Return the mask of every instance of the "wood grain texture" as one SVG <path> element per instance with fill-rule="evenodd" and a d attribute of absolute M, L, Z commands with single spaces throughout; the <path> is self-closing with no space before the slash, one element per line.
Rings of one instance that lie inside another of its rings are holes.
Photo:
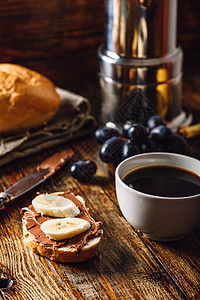
<path fill-rule="evenodd" d="M 140 233 L 133 229 L 121 215 L 117 202 L 114 185 L 114 167 L 101 162 L 99 158 L 99 147 L 91 137 L 50 149 L 23 159 L 18 160 L 0 168 L 0 191 L 4 190 L 35 169 L 36 165 L 55 152 L 71 146 L 75 151 L 75 155 L 69 164 L 65 166 L 54 176 L 40 186 L 19 199 L 4 210 L 0 211 L 0 278 L 10 277 L 14 280 L 13 286 L 4 292 L 6 299 L 12 300 L 87 299 L 143 299 L 147 300 L 168 299 L 192 299 L 196 300 L 200 299 L 199 280 L 200 267 L 199 263 L 200 231 L 196 231 L 179 241 L 171 243 L 159 243 L 148 240 Z M 56 85 L 66 88 L 89 98 L 93 106 L 93 112 L 98 112 L 100 105 L 96 79 L 97 63 L 97 48 L 104 40 L 104 21 L 103 0 L 76 0 L 72 1 L 56 0 L 49 1 L 41 0 L 8 0 L 2 2 L 0 6 L 0 61 L 18 63 L 38 71 L 53 80 Z M 66 264 L 56 263 L 35 254 L 25 247 L 22 241 L 21 208 L 30 204 L 37 191 L 44 192 L 62 191 L 68 189 L 84 197 L 92 215 L 97 220 L 101 220 L 104 225 L 104 234 L 99 255 L 86 262 Z M 199 1 L 179 0 L 178 41 L 182 46 L 185 54 L 184 74 L 184 104 L 195 113 L 195 118 L 200 120 L 199 109 L 199 72 L 197 68 L 199 59 L 199 12 L 198 7 Z M 80 159 L 92 159 L 98 163 L 98 171 L 90 186 L 80 183 L 69 176 L 69 168 L 71 163 Z"/>
<path fill-rule="evenodd" d="M 7 0 L 1 1 L 0 12 L 0 62 L 11 62 L 18 63 L 33 69 L 45 75 L 62 87 L 69 88 L 75 88 L 79 85 L 84 84 L 88 81 L 95 84 L 95 80 L 97 64 L 97 50 L 100 44 L 104 42 L 105 15 L 104 14 L 104 0 L 76 0 L 72 1 L 56 0 L 47 1 L 43 0 Z M 184 60 L 190 63 L 196 64 L 196 58 L 199 62 L 200 29 L 199 0 L 178 0 L 178 30 L 177 43 L 183 47 L 184 53 Z"/>
<path fill-rule="evenodd" d="M 49 2 L 42 0 L 33 1 L 33 0 L 28 1 L 24 0 L 19 1 L 7 0 L 1 7 L 0 13 L 1 21 L 4 26 L 1 30 L 1 34 L 2 38 L 0 44 L 1 50 L 1 59 L 6 60 L 12 58 L 26 60 L 31 60 L 43 57 L 51 57 L 63 55 L 67 52 L 80 51 L 86 49 L 99 43 L 99 36 L 101 36 L 103 31 L 102 21 L 103 13 L 103 0 L 92 1 L 80 0 L 71 1 L 55 0 Z"/>
<path fill-rule="evenodd" d="M 160 263 L 140 236 L 127 222 L 122 216 L 117 205 L 114 188 L 114 168 L 106 165 L 99 161 L 98 154 L 98 145 L 91 139 L 72 143 L 71 147 L 76 151 L 74 159 L 83 157 L 96 159 L 98 166 L 98 172 L 91 184 L 87 185 L 80 183 L 69 175 L 69 165 L 66 166 L 39 188 L 39 192 L 47 192 L 70 189 L 75 193 L 84 197 L 94 219 L 103 221 L 104 234 L 99 255 L 87 262 L 66 264 L 52 262 L 45 258 L 34 254 L 23 245 L 22 238 L 20 209 L 30 203 L 35 194 L 36 190 L 22 197 L 16 202 L 12 204 L 5 210 L 1 211 L 0 236 L 1 266 L 5 266 L 6 273 L 14 278 L 14 286 L 5 292 L 7 299 L 164 299 L 185 299 L 183 292 L 177 286 Z M 46 152 L 30 157 L 18 162 L 8 165 L 10 177 L 6 185 L 19 179 L 24 172 L 23 167 L 27 165 L 27 170 L 32 170 L 38 161 L 49 154 Z M 0 179 L 1 189 L 8 176 L 2 175 Z M 7 174 L 1 167 L 1 174 Z"/>
<path fill-rule="evenodd" d="M 184 295 L 189 299 L 198 299 L 200 295 L 200 287 L 199 283 L 200 273 L 199 274 L 200 266 L 200 245 L 199 238 L 200 230 L 196 230 L 196 231 L 189 235 L 188 235 L 182 240 L 170 243 L 171 244 L 150 242 L 145 238 L 145 242 L 157 258 L 161 264 L 183 292 Z"/>
<path fill-rule="evenodd" d="M 170 276 L 174 281 L 183 293 L 187 299 L 197 299 L 200 294 L 200 287 L 199 283 L 200 273 L 200 265 L 199 261 L 200 253 L 200 240 L 199 242 L 200 228 L 190 235 L 188 235 L 183 239 L 179 241 L 168 243 L 160 243 L 151 241 L 144 237 L 142 234 L 138 233 L 145 244 L 159 263 Z M 114 196 L 115 192 L 114 183 L 108 186 L 110 187 L 105 191 L 111 199 L 117 199 Z M 97 155 L 96 151 L 93 150 L 92 159 L 96 161 L 100 164 Z M 83 155 L 83 157 L 87 157 L 89 151 L 86 151 Z M 95 146 L 92 145 L 90 140 L 90 149 L 94 149 Z M 84 150 L 84 146 L 80 148 Z M 88 144 L 87 142 L 84 143 Z"/>
<path fill-rule="evenodd" d="M 19 1 L 15 0 L 8 0 L 1 4 L 0 11 L 0 19 L 1 23 L 0 32 L 0 62 L 12 62 L 24 65 L 37 71 L 48 77 L 62 87 L 68 87 L 76 82 L 77 86 L 85 75 L 90 80 L 94 78 L 96 70 L 97 58 L 97 48 L 103 42 L 104 22 L 104 17 L 103 0 L 90 1 L 84 0 L 67 1 L 59 0 L 46 1 L 44 0 L 23 0 Z"/>

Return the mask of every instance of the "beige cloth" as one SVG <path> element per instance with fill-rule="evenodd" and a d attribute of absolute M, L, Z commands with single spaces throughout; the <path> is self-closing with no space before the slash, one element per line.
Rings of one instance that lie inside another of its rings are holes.
<path fill-rule="evenodd" d="M 0 166 L 5 164 L 18 158 L 21 158 L 40 151 L 85 135 L 93 131 L 96 125 L 95 119 L 90 113 L 90 105 L 89 100 L 81 96 L 65 90 L 56 87 L 58 93 L 61 98 L 61 106 L 59 111 L 53 119 L 49 123 L 39 130 L 26 133 L 14 136 L 10 136 L 5 138 L 1 138 L 0 151 Z"/>

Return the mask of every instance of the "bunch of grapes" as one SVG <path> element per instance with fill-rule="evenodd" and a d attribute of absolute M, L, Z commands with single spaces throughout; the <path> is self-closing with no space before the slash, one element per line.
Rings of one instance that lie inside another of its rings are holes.
<path fill-rule="evenodd" d="M 134 121 L 126 121 L 120 128 L 115 125 L 114 127 L 103 127 L 96 130 L 95 135 L 95 140 L 102 145 L 99 154 L 102 161 L 107 163 L 111 163 L 116 166 L 123 160 L 131 156 L 142 153 L 153 152 L 158 152 L 162 151 L 183 154 L 187 154 L 189 147 L 187 141 L 180 135 L 172 132 L 170 128 L 166 124 L 165 120 L 158 115 L 154 115 L 147 120 L 147 127 L 139 123 L 135 123 Z"/>
<path fill-rule="evenodd" d="M 148 119 L 147 126 L 131 121 L 127 121 L 119 127 L 112 123 L 112 127 L 105 126 L 95 131 L 95 139 L 101 146 L 100 152 L 99 154 L 102 161 L 106 163 L 112 163 L 115 167 L 123 160 L 137 154 L 151 152 L 158 152 L 162 151 L 183 154 L 187 154 L 189 150 L 189 146 L 186 140 L 180 135 L 172 132 L 170 128 L 166 126 L 165 120 L 158 115 L 154 115 Z M 95 174 L 97 169 L 96 163 L 90 160 L 82 160 L 77 162 L 76 162 L 71 166 L 70 173 L 73 177 L 82 182 L 86 183 L 90 183 Z"/>

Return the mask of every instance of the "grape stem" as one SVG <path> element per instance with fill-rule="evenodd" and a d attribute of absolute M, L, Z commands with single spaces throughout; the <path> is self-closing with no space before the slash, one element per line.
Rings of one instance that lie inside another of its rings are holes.
<path fill-rule="evenodd" d="M 181 135 L 188 139 L 191 138 L 195 137 L 199 135 L 200 135 L 200 123 L 199 123 L 192 125 L 188 126 L 184 126 L 179 128 L 179 130 L 178 130 Z"/>

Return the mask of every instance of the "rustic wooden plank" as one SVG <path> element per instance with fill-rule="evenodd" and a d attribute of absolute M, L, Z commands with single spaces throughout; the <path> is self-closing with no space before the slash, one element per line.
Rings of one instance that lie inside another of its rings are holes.
<path fill-rule="evenodd" d="M 12 275 L 15 281 L 12 288 L 5 292 L 7 299 L 12 299 L 12 295 L 16 295 L 14 299 L 67 299 L 65 298 L 73 299 L 77 299 L 69 289 L 64 286 L 60 279 L 55 276 L 51 276 L 51 263 L 46 269 L 41 257 L 37 257 L 36 261 L 33 253 L 30 252 L 23 244 L 22 240 L 21 221 L 20 208 L 25 205 L 29 205 L 33 196 L 34 196 L 36 191 L 31 193 L 28 194 L 21 199 L 21 201 L 17 201 L 9 206 L 6 210 L 1 211 L 1 221 L 0 225 L 1 237 L 1 260 L 2 266 L 6 266 L 7 270 L 4 274 Z M 18 174 L 16 174 L 14 165 L 13 170 L 14 170 L 12 180 L 14 181 L 18 180 Z M 29 164 L 35 166 L 36 162 Z"/>
<path fill-rule="evenodd" d="M 155 242 L 151 241 L 146 238 L 142 237 L 144 239 L 145 243 L 156 257 L 174 281 L 188 298 L 189 299 L 200 299 L 200 284 L 199 280 L 200 276 L 200 240 L 199 238 L 200 234 L 200 230 L 198 229 L 192 233 L 179 241 L 169 243 L 165 243 Z"/>
<path fill-rule="evenodd" d="M 1 22 L 0 37 L 1 61 L 6 61 L 16 59 L 21 59 L 28 58 L 32 60 L 35 57 L 45 57 L 49 56 L 53 57 L 61 55 L 65 52 L 72 51 L 79 51 L 92 45 L 97 45 L 104 39 L 104 1 L 100 0 L 92 1 L 81 0 L 67 1 L 52 0 L 50 3 L 44 0 L 30 1 L 23 0 L 19 1 L 15 0 L 7 0 L 2 3 L 0 9 L 0 18 Z M 188 57 L 192 59 L 193 55 L 190 51 L 192 47 L 196 55 L 198 55 L 199 35 L 198 27 L 199 13 L 198 0 L 189 1 L 189 0 L 184 1 L 178 0 L 178 42 L 182 44 Z"/>
<path fill-rule="evenodd" d="M 46 75 L 56 83 L 69 88 L 68 81 L 77 85 L 86 76 L 92 80 L 96 74 L 91 72 L 96 70 L 97 59 L 96 54 L 98 46 L 104 41 L 105 16 L 104 15 L 104 0 L 89 1 L 85 0 L 65 1 L 53 0 L 49 1 L 41 0 L 23 0 L 19 1 L 15 0 L 2 1 L 0 8 L 0 19 L 1 23 L 0 32 L 0 62 L 13 62 L 21 64 L 34 69 Z M 199 25 L 199 1 L 195 0 L 191 1 L 187 0 L 183 1 L 179 0 L 178 19 L 178 44 L 182 45 L 184 52 L 184 60 L 196 67 L 197 58 L 199 62 L 199 51 L 200 31 L 197 29 Z"/>
<path fill-rule="evenodd" d="M 132 299 L 180 299 L 184 299 L 184 297 L 173 283 L 168 275 L 163 270 L 138 235 L 119 213 L 119 210 L 114 200 L 109 195 L 109 189 L 113 190 L 113 180 L 107 182 L 101 187 L 98 177 L 91 185 L 82 184 L 75 180 L 68 174 L 69 170 L 69 166 L 63 168 L 61 171 L 38 190 L 42 191 L 51 191 L 57 189 L 70 189 L 76 193 L 81 195 L 85 198 L 91 213 L 95 218 L 103 221 L 104 225 L 104 235 L 99 256 L 92 259 L 86 262 L 75 264 L 61 264 L 53 262 L 34 254 L 28 249 L 23 244 L 21 236 L 21 221 L 20 208 L 29 204 L 36 191 L 24 195 L 19 202 L 14 203 L 6 210 L 1 212 L 0 237 L 1 264 L 7 268 L 15 280 L 13 287 L 4 293 L 8 299 L 13 299 L 14 294 L 16 299 Z M 16 176 L 15 169 L 17 165 L 20 171 L 20 163 L 16 163 L 13 167 L 14 180 Z M 35 163 L 30 160 L 26 167 L 31 168 Z M 12 167 L 10 164 L 10 174 L 12 178 Z M 106 176 L 113 170 L 107 170 Z"/>
<path fill-rule="evenodd" d="M 96 74 L 97 56 L 97 49 L 104 39 L 104 1 L 100 0 L 92 1 L 83 0 L 67 1 L 54 0 L 50 1 L 40 0 L 23 0 L 19 1 L 13 0 L 9 0 L 1 3 L 0 10 L 0 19 L 1 23 L 0 32 L 0 62 L 8 62 L 17 63 L 35 70 L 50 78 L 57 85 L 61 87 L 69 88 L 73 85 L 75 86 L 85 85 L 85 77 L 90 81 L 94 82 Z"/>
<path fill-rule="evenodd" d="M 0 14 L 1 23 L 3 26 L 0 31 L 0 36 L 1 60 L 24 59 L 30 59 L 42 57 L 52 57 L 62 55 L 67 52 L 80 51 L 89 47 L 95 44 L 97 45 L 102 37 L 104 28 L 103 25 L 103 0 L 89 1 L 84 0 L 68 1 L 63 1 L 55 0 L 48 2 L 43 0 L 36 1 L 32 0 L 28 1 L 24 0 L 18 1 L 8 0 L 1 5 Z"/>
<path fill-rule="evenodd" d="M 108 212 L 112 213 L 111 214 L 110 217 L 112 220 L 114 212 L 113 206 L 114 206 L 116 210 L 116 215 L 117 213 L 120 217 L 120 222 L 121 226 L 122 218 L 125 223 L 127 223 L 126 222 L 123 217 L 121 217 L 118 207 L 115 195 L 113 176 L 109 178 L 111 179 L 107 181 L 107 184 L 104 180 L 103 190 L 103 194 L 98 195 L 99 199 L 100 207 L 94 209 L 94 211 L 99 212 L 97 213 L 101 216 L 103 215 L 102 206 L 102 200 L 104 205 L 104 210 L 108 211 L 106 216 L 108 216 Z M 92 157 L 98 164 L 98 169 L 96 177 L 98 181 L 99 180 L 99 176 L 98 172 L 101 173 L 102 171 L 101 166 L 104 170 L 106 165 L 101 163 L 97 154 L 94 150 L 95 144 L 90 141 L 91 143 L 88 150 L 88 145 L 86 140 L 83 144 L 77 146 L 77 149 L 81 148 L 81 151 L 84 158 L 87 159 L 91 158 L 91 154 L 94 157 Z M 85 186 L 82 192 L 83 193 L 84 192 L 86 196 L 89 195 L 91 199 L 92 191 L 85 193 Z M 91 184 L 89 188 L 94 190 L 95 194 L 96 190 L 95 184 Z M 106 194 L 110 197 L 109 200 L 111 201 L 105 201 L 105 194 Z M 95 199 L 92 203 L 92 207 L 96 203 Z M 116 225 L 117 221 L 114 217 L 114 224 Z M 107 170 L 107 175 L 108 177 L 109 170 Z M 125 235 L 126 229 L 125 228 L 123 235 L 124 233 Z M 120 232 L 120 228 L 116 230 Z M 158 278 L 160 275 L 158 271 L 158 273 Z M 106 221 L 110 224 L 109 220 Z M 93 155 L 92 152 L 92 148 L 93 150 Z M 95 197 L 97 197 L 96 194 Z M 90 206 L 91 208 L 91 203 Z M 104 221 L 105 223 L 105 218 Z M 135 244 L 134 247 L 135 249 Z"/>
<path fill-rule="evenodd" d="M 199 299 L 197 298 L 200 294 L 200 287 L 199 283 L 200 273 L 200 259 L 199 261 L 200 253 L 200 230 L 195 230 L 192 234 L 188 235 L 182 240 L 171 243 L 160 243 L 151 241 L 141 235 L 143 234 L 138 233 L 141 238 L 164 269 L 170 276 L 174 282 L 188 299 Z M 85 147 L 81 146 L 83 157 L 89 157 L 93 159 L 98 162 L 98 166 L 102 166 L 96 152 L 86 151 L 84 153 L 84 149 L 87 148 L 87 141 L 85 141 Z M 111 180 L 112 184 L 109 184 L 109 188 L 106 188 L 106 192 L 109 197 L 112 198 L 112 203 L 114 203 L 113 198 L 117 207 L 117 200 L 115 194 L 114 180 L 112 176 Z M 90 149 L 95 149 L 95 142 L 90 140 Z M 122 213 L 118 212 L 120 215 Z"/>
<path fill-rule="evenodd" d="M 66 166 L 39 188 L 41 192 L 69 189 L 85 197 L 92 216 L 103 221 L 104 225 L 104 236 L 99 255 L 87 262 L 75 264 L 61 264 L 53 262 L 34 254 L 23 245 L 22 238 L 20 209 L 29 204 L 37 189 L 22 197 L 4 211 L 0 211 L 0 249 L 1 253 L 0 262 L 0 275 L 14 277 L 14 286 L 4 293 L 8 299 L 131 299 L 199 299 L 199 247 L 200 231 L 196 231 L 182 240 L 172 244 L 158 243 L 150 241 L 132 228 L 121 215 L 117 203 L 114 186 L 114 168 L 101 162 L 98 155 L 98 146 L 92 141 L 85 140 L 84 145 L 82 140 L 70 144 L 77 151 L 73 160 L 81 158 L 93 158 L 98 164 L 98 172 L 90 185 L 81 184 L 69 176 L 69 166 Z M 78 92 L 89 98 L 93 105 L 93 110 L 99 111 L 100 105 L 96 83 L 97 48 L 103 40 L 103 0 L 89 1 L 84 0 L 66 1 L 53 0 L 49 1 L 33 0 L 25 1 L 7 0 L 0 6 L 0 19 L 2 25 L 0 29 L 0 52 L 1 62 L 9 61 L 22 64 L 40 72 L 54 81 L 56 85 Z M 198 47 L 199 43 L 199 32 L 195 29 L 199 19 L 198 0 L 188 1 L 179 1 L 181 8 L 179 18 L 181 26 L 178 37 L 184 51 L 186 61 L 192 62 L 194 67 L 184 68 L 188 75 L 184 79 L 184 104 L 189 100 L 191 106 L 195 109 L 199 107 L 199 76 L 196 70 L 196 61 L 199 57 Z M 2 191 L 27 174 L 31 172 L 41 160 L 57 150 L 53 149 L 12 163 L 0 169 L 0 185 Z M 191 77 L 191 68 L 193 76 L 195 80 Z"/>

